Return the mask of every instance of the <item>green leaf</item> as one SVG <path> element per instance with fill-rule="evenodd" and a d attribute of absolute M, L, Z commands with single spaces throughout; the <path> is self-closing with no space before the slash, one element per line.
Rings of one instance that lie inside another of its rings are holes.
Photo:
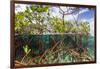
<path fill-rule="evenodd" d="M 37 6 L 36 8 L 33 4 L 31 7 L 30 5 L 30 9 L 34 12 L 37 8 Z"/>
<path fill-rule="evenodd" d="M 23 46 L 23 49 L 26 54 L 28 53 L 29 49 L 28 45 L 24 45 L 26 46 Z"/>

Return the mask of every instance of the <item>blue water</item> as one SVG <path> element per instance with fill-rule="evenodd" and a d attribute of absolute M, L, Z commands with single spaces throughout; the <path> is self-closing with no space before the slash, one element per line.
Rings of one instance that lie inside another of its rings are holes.
<path fill-rule="evenodd" d="M 17 45 L 16 46 L 20 47 L 16 50 L 16 54 L 21 54 L 21 51 L 23 51 L 22 47 L 26 45 L 27 43 L 29 47 L 36 53 L 41 53 L 41 48 L 44 47 L 42 48 L 47 49 L 55 45 L 53 44 L 54 40 L 55 40 L 56 43 L 61 40 L 63 39 L 63 37 L 60 35 L 32 35 L 24 36 L 20 35 L 22 36 L 16 36 L 16 38 L 20 39 L 17 41 L 20 41 L 20 43 L 18 42 L 16 42 Z M 83 47 L 85 47 L 91 49 L 93 52 L 94 50 L 94 37 L 93 36 L 89 36 L 88 40 L 87 41 L 86 37 L 82 37 L 82 43 Z M 73 40 L 73 37 L 75 36 L 71 35 L 64 35 L 64 41 L 65 46 L 70 46 L 71 43 L 73 46 L 75 46 L 75 40 Z M 53 41 L 52 36 L 54 39 Z"/>
<path fill-rule="evenodd" d="M 94 37 L 93 36 L 89 36 L 88 43 L 88 48 L 92 49 L 93 51 L 94 47 Z"/>

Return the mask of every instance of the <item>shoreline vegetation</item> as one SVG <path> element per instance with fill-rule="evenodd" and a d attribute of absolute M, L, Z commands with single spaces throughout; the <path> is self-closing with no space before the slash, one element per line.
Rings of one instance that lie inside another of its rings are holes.
<path fill-rule="evenodd" d="M 79 18 L 81 10 L 87 9 L 88 11 L 95 10 L 92 8 L 78 7 L 62 6 L 58 6 L 40 5 L 34 5 L 36 4 L 29 5 L 25 5 L 24 11 L 18 10 L 22 8 L 21 5 L 22 4 L 18 4 L 16 5 L 15 6 L 15 27 L 14 29 L 15 33 L 14 39 L 15 51 L 16 51 L 15 54 L 16 55 L 15 62 L 15 67 L 26 66 L 30 65 L 47 64 L 53 64 L 68 63 L 87 62 L 94 61 L 95 57 L 94 56 L 94 49 L 93 51 L 94 45 L 94 36 L 90 33 L 91 27 L 90 29 L 90 24 L 88 21 L 84 21 L 81 17 L 81 19 Z M 71 15 L 73 18 L 73 20 L 66 20 L 66 19 L 68 15 Z M 77 15 L 77 17 L 74 17 L 74 15 Z M 84 15 L 86 15 L 85 13 Z M 82 21 L 79 21 L 80 20 Z"/>

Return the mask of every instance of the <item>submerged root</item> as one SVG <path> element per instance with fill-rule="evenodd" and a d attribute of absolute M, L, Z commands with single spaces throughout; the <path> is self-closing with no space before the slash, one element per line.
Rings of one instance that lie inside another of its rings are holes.
<path fill-rule="evenodd" d="M 31 52 L 30 51 L 24 56 L 20 62 L 19 61 L 17 62 L 16 60 L 15 64 L 16 66 L 25 65 L 32 65 L 41 64 L 45 64 L 60 63 L 66 63 L 81 62 L 86 62 L 91 61 L 94 59 L 86 53 L 88 52 L 86 51 L 85 51 L 81 53 L 78 52 L 78 50 L 77 52 L 75 48 L 71 48 L 63 45 L 65 44 L 61 41 L 58 41 L 52 48 L 48 49 L 41 55 L 39 55 L 35 57 L 31 57 L 31 55 L 29 56 L 27 55 Z M 27 61 L 26 63 L 26 59 L 28 59 Z"/>

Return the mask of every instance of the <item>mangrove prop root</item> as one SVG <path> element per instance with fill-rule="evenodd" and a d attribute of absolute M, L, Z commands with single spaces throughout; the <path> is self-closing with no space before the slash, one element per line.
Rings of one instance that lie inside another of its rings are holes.
<path fill-rule="evenodd" d="M 27 65 L 16 60 L 15 61 L 15 66 L 17 67 L 22 66 L 24 66 Z"/>
<path fill-rule="evenodd" d="M 41 56 L 39 60 L 39 64 L 40 63 L 42 59 L 48 51 L 47 49 Z"/>
<path fill-rule="evenodd" d="M 22 64 L 26 56 L 30 53 L 31 49 L 30 49 L 22 59 L 21 62 Z"/>

